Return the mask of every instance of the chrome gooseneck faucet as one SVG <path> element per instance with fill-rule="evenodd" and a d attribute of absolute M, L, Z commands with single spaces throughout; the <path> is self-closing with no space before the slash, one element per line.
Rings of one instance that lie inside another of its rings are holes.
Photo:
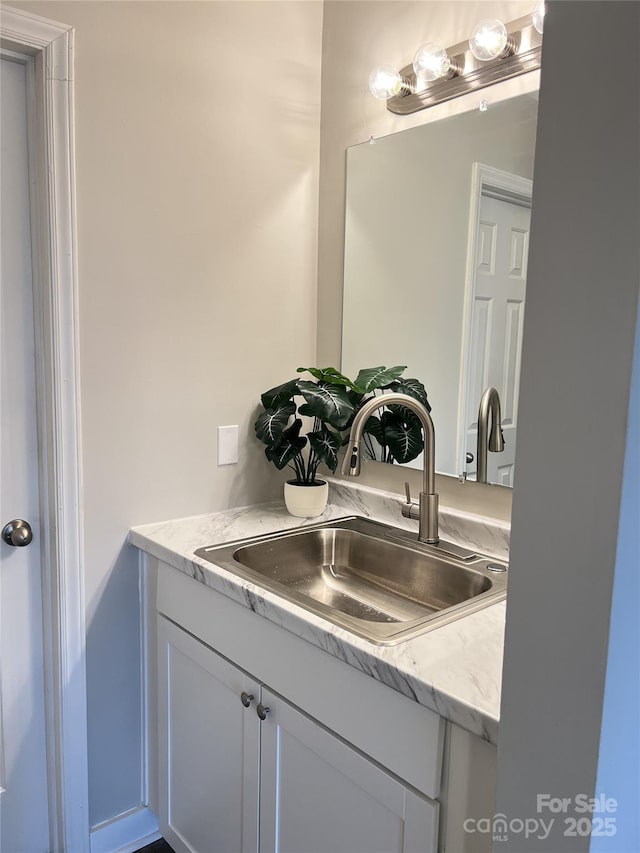
<path fill-rule="evenodd" d="M 477 467 L 476 482 L 487 483 L 487 471 L 488 451 L 501 453 L 504 449 L 504 440 L 501 421 L 501 406 L 498 391 L 493 387 L 488 387 L 483 393 L 480 403 L 478 415 L 477 444 Z M 489 435 L 489 415 L 491 415 L 491 431 Z"/>
<path fill-rule="evenodd" d="M 407 484 L 407 502 L 402 509 L 402 515 L 419 520 L 419 541 L 431 544 L 439 544 L 438 525 L 438 495 L 435 491 L 435 432 L 433 422 L 427 409 L 415 399 L 403 393 L 385 393 L 366 402 L 355 416 L 351 429 L 346 453 L 341 470 L 344 475 L 356 476 L 360 475 L 360 444 L 365 423 L 376 410 L 391 405 L 400 405 L 411 410 L 418 416 L 424 431 L 424 479 L 423 490 L 420 494 L 418 503 L 411 501 Z"/>

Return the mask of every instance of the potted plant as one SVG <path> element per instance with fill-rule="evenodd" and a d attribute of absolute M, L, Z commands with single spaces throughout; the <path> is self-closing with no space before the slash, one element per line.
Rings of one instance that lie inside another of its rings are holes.
<path fill-rule="evenodd" d="M 409 394 L 429 406 L 424 386 L 416 380 L 399 378 L 406 367 L 399 366 L 391 368 L 379 367 L 362 369 L 353 382 L 334 368 L 298 368 L 298 373 L 310 373 L 315 380 L 292 379 L 261 394 L 262 409 L 255 423 L 256 436 L 265 444 L 265 455 L 280 471 L 289 466 L 296 476 L 286 481 L 284 490 L 285 502 L 290 514 L 301 517 L 312 517 L 323 513 L 328 497 L 328 483 L 317 476 L 319 467 L 322 463 L 333 473 L 337 468 L 340 448 L 344 443 L 356 411 L 372 394 L 388 389 Z M 379 446 L 381 460 L 404 462 L 416 457 L 422 450 L 421 424 L 412 412 L 400 406 L 394 406 L 370 418 L 365 429 L 365 442 L 371 458 L 377 458 L 375 444 Z M 303 431 L 305 421 L 311 428 Z"/>
<path fill-rule="evenodd" d="M 293 516 L 312 517 L 321 514 L 326 506 L 328 494 L 328 483 L 317 476 L 319 466 L 323 462 L 332 473 L 338 465 L 338 453 L 342 444 L 342 432 L 354 414 L 354 403 L 347 392 L 351 382 L 332 367 L 322 370 L 313 368 L 308 371 L 316 378 L 316 382 L 295 378 L 261 394 L 262 411 L 255 423 L 256 436 L 265 444 L 265 455 L 280 471 L 289 466 L 296 475 L 285 483 L 284 495 L 287 508 Z M 303 434 L 303 417 L 312 428 Z M 298 368 L 299 373 L 305 372 L 307 368 Z"/>

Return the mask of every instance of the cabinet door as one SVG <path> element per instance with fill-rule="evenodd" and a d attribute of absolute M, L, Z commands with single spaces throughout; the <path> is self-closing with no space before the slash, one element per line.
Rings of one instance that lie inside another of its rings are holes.
<path fill-rule="evenodd" d="M 262 703 L 270 708 L 261 730 L 260 817 L 260 853 L 366 853 L 436 853 L 437 842 L 438 804 L 419 795 L 317 723 L 263 688 Z"/>
<path fill-rule="evenodd" d="M 159 819 L 162 834 L 177 853 L 254 853 L 257 849 L 259 739 L 259 722 L 254 709 L 259 699 L 259 685 L 223 658 L 167 620 L 160 618 L 158 623 L 159 755 Z M 245 708 L 240 700 L 243 691 L 254 697 L 249 707 Z"/>

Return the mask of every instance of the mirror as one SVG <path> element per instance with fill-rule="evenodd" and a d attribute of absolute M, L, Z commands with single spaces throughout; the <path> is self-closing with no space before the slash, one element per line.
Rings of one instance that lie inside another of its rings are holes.
<path fill-rule="evenodd" d="M 488 454 L 487 481 L 513 485 L 519 374 L 537 109 L 536 92 L 491 105 L 486 111 L 473 110 L 347 149 L 347 168 L 342 350 L 342 371 L 349 377 L 364 365 L 407 365 L 404 376 L 418 378 L 427 388 L 436 434 L 436 472 L 476 479 L 478 411 L 483 390 L 493 385 L 500 393 L 505 451 Z M 422 467 L 420 457 L 409 465 Z"/>

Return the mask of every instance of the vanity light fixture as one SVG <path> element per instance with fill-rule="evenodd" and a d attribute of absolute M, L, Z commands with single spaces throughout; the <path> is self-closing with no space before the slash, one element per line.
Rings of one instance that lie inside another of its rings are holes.
<path fill-rule="evenodd" d="M 412 64 L 398 70 L 392 66 L 381 66 L 374 70 L 369 79 L 369 89 L 374 96 L 385 101 L 388 111 L 400 115 L 408 115 L 459 96 L 540 68 L 544 0 L 539 0 L 534 12 L 506 24 L 496 19 L 487 19 L 480 22 L 473 32 L 470 39 L 447 48 L 429 42 L 419 48 Z"/>

